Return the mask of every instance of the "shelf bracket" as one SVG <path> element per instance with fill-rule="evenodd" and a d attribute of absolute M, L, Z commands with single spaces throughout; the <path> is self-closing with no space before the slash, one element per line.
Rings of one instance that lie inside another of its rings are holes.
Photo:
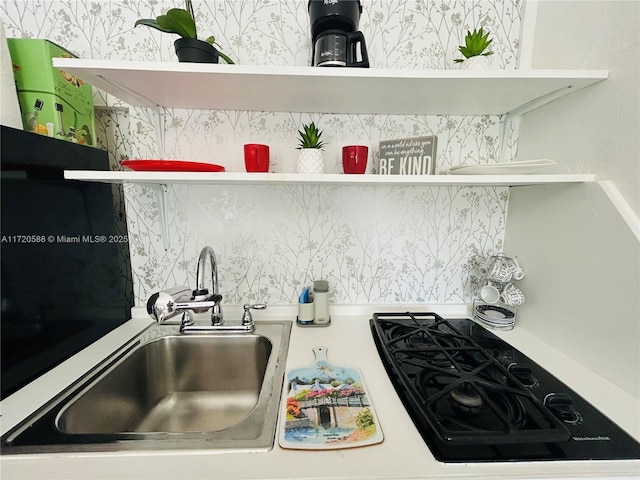
<path fill-rule="evenodd" d="M 157 104 L 157 103 L 141 94 L 115 82 L 104 76 L 97 73 L 96 77 L 107 84 L 124 93 L 124 95 L 119 95 L 118 98 L 123 98 L 133 104 L 150 108 L 153 112 L 155 116 L 154 126 L 157 145 L 159 150 L 158 153 L 160 159 L 165 159 L 165 117 L 163 107 Z M 130 98 L 134 100 L 134 102 L 130 102 Z"/>
<path fill-rule="evenodd" d="M 157 106 L 153 109 L 156 119 L 154 123 L 156 140 L 158 147 L 158 154 L 160 159 L 165 159 L 165 119 L 164 110 L 161 106 Z"/>
<path fill-rule="evenodd" d="M 168 252 L 170 238 L 169 237 L 167 205 L 168 184 L 154 184 L 152 183 L 147 185 L 155 191 L 155 192 L 158 203 L 158 210 L 161 228 L 161 233 L 164 250 Z"/>
<path fill-rule="evenodd" d="M 107 84 L 124 93 L 125 95 L 113 95 L 121 99 L 130 104 L 140 106 L 145 106 L 155 108 L 159 108 L 158 104 L 138 92 L 132 90 L 118 83 L 113 81 L 101 74 L 96 74 L 96 77 Z M 134 102 L 129 101 L 129 97 L 135 100 Z"/>
<path fill-rule="evenodd" d="M 508 141 L 511 137 L 510 133 L 510 129 L 519 129 L 521 116 L 516 114 L 507 113 L 501 116 L 500 120 L 499 139 L 499 156 L 498 161 L 504 163 L 509 162 L 513 160 L 512 155 L 509 154 L 510 150 Z"/>
<path fill-rule="evenodd" d="M 500 150 L 499 157 L 499 162 L 509 162 L 513 158 L 507 158 L 508 144 L 507 144 L 509 128 L 518 128 L 519 124 L 515 126 L 514 122 L 520 122 L 521 117 L 525 114 L 555 100 L 567 95 L 573 87 L 573 85 L 568 85 L 547 94 L 543 95 L 512 110 L 503 115 L 500 120 L 499 143 Z"/>

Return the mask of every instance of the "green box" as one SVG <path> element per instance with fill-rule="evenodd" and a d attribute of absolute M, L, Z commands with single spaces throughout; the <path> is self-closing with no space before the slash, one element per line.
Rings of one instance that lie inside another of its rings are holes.
<path fill-rule="evenodd" d="M 12 61 L 14 77 L 25 130 L 76 143 L 96 146 L 94 105 L 91 85 L 79 78 L 52 66 L 52 57 L 76 57 L 72 53 L 47 40 L 37 39 L 17 39 L 11 38 L 7 40 Z"/>

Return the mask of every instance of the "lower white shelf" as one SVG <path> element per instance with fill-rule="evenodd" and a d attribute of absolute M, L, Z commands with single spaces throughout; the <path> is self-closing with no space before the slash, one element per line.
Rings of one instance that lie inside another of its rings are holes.
<path fill-rule="evenodd" d="M 596 180 L 595 174 L 548 174 L 526 175 L 388 175 L 366 174 L 362 175 L 274 173 L 217 172 L 156 172 L 67 170 L 64 174 L 66 179 L 73 180 L 112 183 L 175 184 L 231 185 L 261 184 L 265 185 L 284 184 L 353 185 L 387 185 L 498 186 L 516 186 L 559 183 L 575 183 L 592 182 Z"/>

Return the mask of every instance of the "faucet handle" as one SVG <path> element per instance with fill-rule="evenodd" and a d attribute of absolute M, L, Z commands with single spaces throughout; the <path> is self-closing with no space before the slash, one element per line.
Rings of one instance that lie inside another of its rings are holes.
<path fill-rule="evenodd" d="M 187 287 L 177 286 L 160 292 L 154 293 L 148 300 L 146 305 L 147 313 L 158 322 L 162 323 L 167 320 L 178 314 L 174 309 L 174 304 L 189 301 L 191 290 Z"/>
<path fill-rule="evenodd" d="M 245 304 L 243 307 L 244 310 L 242 318 L 242 325 L 250 325 L 254 323 L 250 310 L 253 309 L 259 310 L 263 310 L 267 308 L 267 304 Z"/>

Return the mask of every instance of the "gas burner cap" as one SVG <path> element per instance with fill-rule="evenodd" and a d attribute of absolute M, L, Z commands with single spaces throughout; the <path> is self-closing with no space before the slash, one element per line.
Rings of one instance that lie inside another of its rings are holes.
<path fill-rule="evenodd" d="M 470 384 L 466 382 L 451 390 L 450 394 L 451 398 L 461 405 L 470 408 L 480 408 L 483 404 L 482 397 L 476 390 L 472 388 Z"/>

